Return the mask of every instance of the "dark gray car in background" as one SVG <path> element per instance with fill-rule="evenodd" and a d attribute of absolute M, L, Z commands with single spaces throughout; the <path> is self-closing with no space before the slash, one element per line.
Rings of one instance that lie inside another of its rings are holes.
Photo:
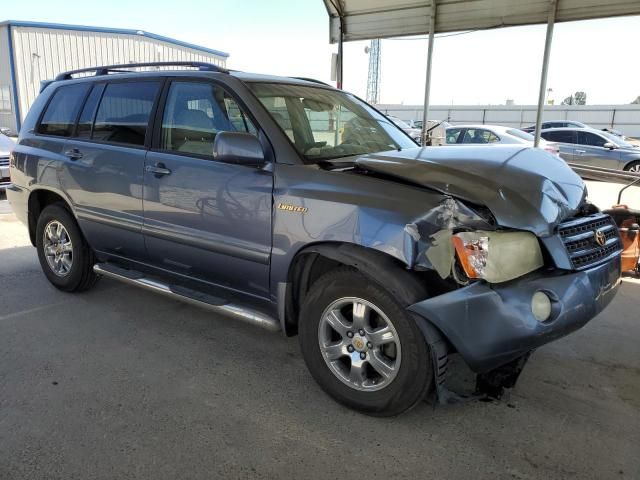
<path fill-rule="evenodd" d="M 289 335 L 299 334 L 302 356 L 315 380 L 335 399 L 362 412 L 377 415 L 396 415 L 432 394 L 442 403 L 456 398 L 445 385 L 449 356 L 458 353 L 478 375 L 478 390 L 498 396 L 502 387 L 512 387 L 533 349 L 582 327 L 612 301 L 620 281 L 620 237 L 612 219 L 587 202 L 584 182 L 560 159 L 544 151 L 521 146 L 420 148 L 383 115 L 357 97 L 314 81 L 231 72 L 209 64 L 189 63 L 183 69 L 130 72 L 136 65 L 102 67 L 83 72 L 62 74 L 42 91 L 26 118 L 11 160 L 11 181 L 7 196 L 17 216 L 27 225 L 46 278 L 67 293 L 87 290 L 103 275 Z"/>
<path fill-rule="evenodd" d="M 636 172 L 640 172 L 640 148 L 625 141 L 620 137 L 611 133 L 595 129 L 579 128 L 555 128 L 541 131 L 541 137 L 548 141 L 555 142 L 560 150 L 560 155 L 566 162 L 583 164 L 588 166 L 601 167 Z"/>

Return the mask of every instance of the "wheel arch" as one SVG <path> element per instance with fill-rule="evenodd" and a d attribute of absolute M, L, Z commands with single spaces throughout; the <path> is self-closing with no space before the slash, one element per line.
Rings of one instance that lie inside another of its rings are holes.
<path fill-rule="evenodd" d="M 289 267 L 287 279 L 279 296 L 281 321 L 283 331 L 288 337 L 296 334 L 300 307 L 306 294 L 315 280 L 330 270 L 343 266 L 352 267 L 369 279 L 381 285 L 392 293 L 401 304 L 408 306 L 429 296 L 429 291 L 425 281 L 417 272 L 407 269 L 405 264 L 391 255 L 374 249 L 355 244 L 340 242 L 324 242 L 307 246 L 298 251 Z M 384 277 L 384 283 L 379 280 Z"/>
<path fill-rule="evenodd" d="M 39 216 L 42 211 L 48 206 L 55 203 L 62 204 L 71 214 L 75 219 L 75 215 L 68 202 L 61 194 L 52 190 L 45 188 L 38 188 L 31 191 L 28 198 L 28 228 L 30 240 L 33 246 L 36 246 L 36 229 Z"/>

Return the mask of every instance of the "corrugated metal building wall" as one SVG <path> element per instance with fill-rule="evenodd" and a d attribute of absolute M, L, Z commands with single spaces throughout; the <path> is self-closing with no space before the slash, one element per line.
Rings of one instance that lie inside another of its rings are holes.
<path fill-rule="evenodd" d="M 54 78 L 59 72 L 101 65 L 139 62 L 170 61 L 201 61 L 226 66 L 227 53 L 195 45 L 142 31 L 27 22 L 8 21 L 0 23 L 0 126 L 17 131 L 29 108 L 38 95 L 41 81 Z M 9 97 L 9 104 L 5 100 L 5 94 Z"/>

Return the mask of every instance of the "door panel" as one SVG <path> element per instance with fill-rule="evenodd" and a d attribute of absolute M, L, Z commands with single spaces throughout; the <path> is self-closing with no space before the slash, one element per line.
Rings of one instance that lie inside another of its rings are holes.
<path fill-rule="evenodd" d="M 143 80 L 145 81 L 112 82 L 95 85 L 89 94 L 80 115 L 74 138 L 70 139 L 65 146 L 65 153 L 69 160 L 61 178 L 65 189 L 74 202 L 81 228 L 94 249 L 137 260 L 146 260 L 146 251 L 142 234 L 142 195 L 143 173 L 146 152 L 145 141 L 149 121 L 160 86 L 159 80 Z"/>
<path fill-rule="evenodd" d="M 148 152 L 146 166 L 165 168 L 171 172 L 161 176 L 151 171 L 145 171 L 144 204 L 144 231 L 147 250 L 154 265 L 234 289 L 262 296 L 268 296 L 271 241 L 271 211 L 273 182 L 271 173 L 251 167 L 222 163 L 211 160 L 157 152 Z"/>
<path fill-rule="evenodd" d="M 213 143 L 218 132 L 243 132 L 257 135 L 257 129 L 241 107 L 225 89 L 213 82 L 175 79 L 166 88 L 164 105 L 159 113 L 154 140 L 154 149 L 146 155 L 144 180 L 144 230 L 146 247 L 153 265 L 239 291 L 265 297 L 269 297 L 269 271 L 271 248 L 271 225 L 273 177 L 269 171 L 249 166 L 221 162 L 213 160 Z"/>

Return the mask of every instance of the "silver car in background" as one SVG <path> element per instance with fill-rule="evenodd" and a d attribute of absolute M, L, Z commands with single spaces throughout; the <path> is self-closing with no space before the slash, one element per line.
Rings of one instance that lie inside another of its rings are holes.
<path fill-rule="evenodd" d="M 0 192 L 4 192 L 10 183 L 9 166 L 9 160 L 10 154 L 14 147 L 15 147 L 15 143 L 8 137 L 0 133 Z"/>
<path fill-rule="evenodd" d="M 545 140 L 553 142 L 558 145 L 561 157 L 566 161 L 572 163 L 578 163 L 591 166 L 622 170 L 640 173 L 640 148 L 627 142 L 620 137 L 610 133 L 595 129 L 581 128 L 555 128 L 541 131 L 541 135 Z"/>
<path fill-rule="evenodd" d="M 534 136 L 517 128 L 494 125 L 457 125 L 446 128 L 446 145 L 476 145 L 480 144 L 493 145 L 507 144 L 514 145 L 520 144 L 533 147 L 534 143 Z M 558 147 L 552 143 L 541 139 L 539 147 L 557 156 L 559 152 Z"/>
<path fill-rule="evenodd" d="M 388 118 L 398 127 L 410 136 L 415 142 L 420 143 L 421 141 L 421 128 L 415 128 L 411 127 L 408 123 L 404 121 L 399 118 L 392 115 L 387 115 Z"/>

